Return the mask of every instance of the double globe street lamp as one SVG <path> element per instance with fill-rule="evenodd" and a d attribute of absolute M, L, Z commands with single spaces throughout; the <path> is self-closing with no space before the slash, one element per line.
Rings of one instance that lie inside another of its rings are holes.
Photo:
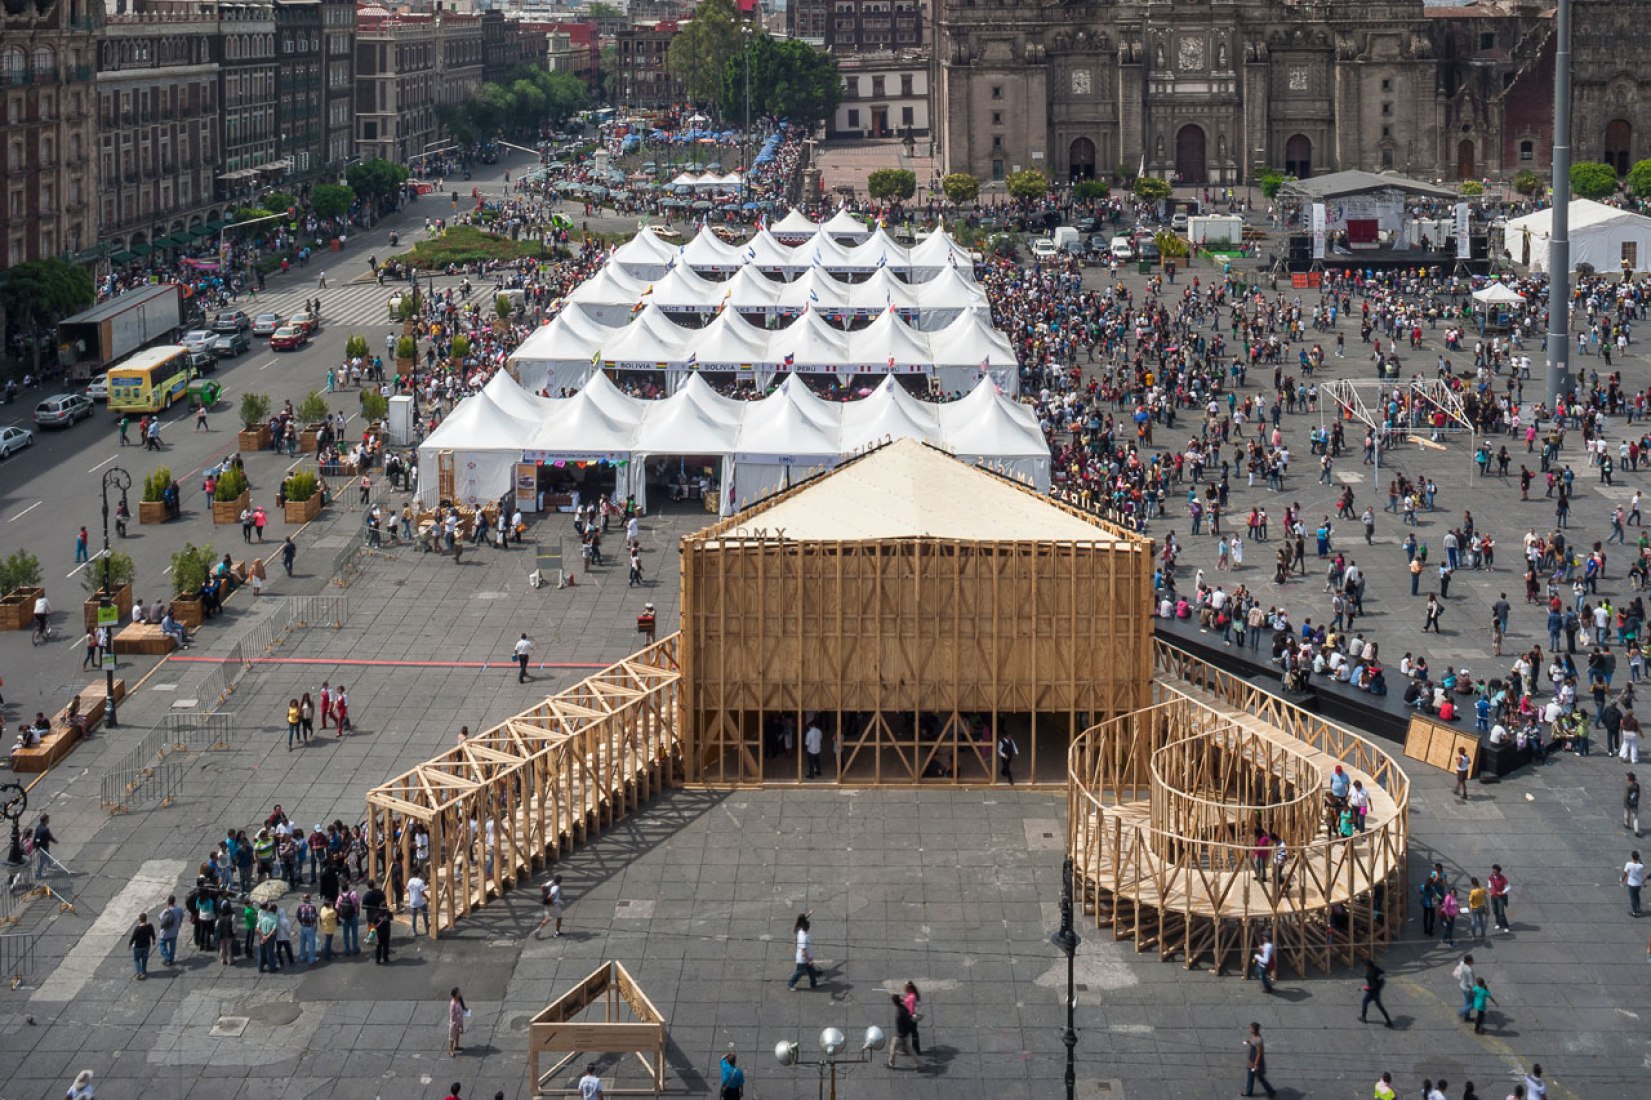
<path fill-rule="evenodd" d="M 843 1032 L 836 1027 L 827 1027 L 818 1035 L 822 1056 L 817 1059 L 806 1059 L 801 1056 L 798 1042 L 783 1039 L 774 1047 L 774 1055 L 780 1066 L 815 1066 L 819 1069 L 820 1096 L 825 1097 L 829 1070 L 830 1100 L 836 1100 L 837 1070 L 838 1065 L 870 1062 L 874 1054 L 887 1048 L 887 1038 L 884 1032 L 876 1026 L 868 1026 L 865 1031 L 862 1046 L 858 1052 L 843 1056 L 847 1041 Z"/>

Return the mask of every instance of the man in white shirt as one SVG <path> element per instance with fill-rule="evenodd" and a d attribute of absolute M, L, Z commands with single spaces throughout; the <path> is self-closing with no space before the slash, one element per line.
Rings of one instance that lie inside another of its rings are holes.
<path fill-rule="evenodd" d="M 1264 934 L 1261 944 L 1252 958 L 1252 972 L 1261 981 L 1264 993 L 1271 994 L 1273 990 L 1271 975 L 1274 964 L 1276 949 L 1269 936 Z"/>
<path fill-rule="evenodd" d="M 597 1067 L 594 1063 L 588 1065 L 585 1074 L 578 1083 L 579 1094 L 582 1100 L 601 1100 L 605 1095 L 600 1078 L 597 1074 Z"/>
<path fill-rule="evenodd" d="M 1641 889 L 1644 885 L 1646 869 L 1638 851 L 1633 851 L 1622 872 L 1621 881 L 1628 891 L 1630 915 L 1636 917 L 1640 916 Z"/>
<path fill-rule="evenodd" d="M 426 882 L 415 872 L 405 885 L 411 919 L 411 931 L 414 936 L 418 935 L 418 925 L 421 914 L 426 926 L 426 933 L 431 932 L 428 910 L 428 888 Z"/>
<path fill-rule="evenodd" d="M 533 648 L 533 644 L 524 631 L 513 648 L 513 655 L 519 666 L 519 683 L 527 683 L 527 670 L 528 660 Z"/>
<path fill-rule="evenodd" d="M 820 728 L 817 720 L 811 720 L 804 736 L 804 745 L 807 758 L 807 777 L 811 778 L 821 775 L 821 754 L 823 746 L 823 733 Z"/>

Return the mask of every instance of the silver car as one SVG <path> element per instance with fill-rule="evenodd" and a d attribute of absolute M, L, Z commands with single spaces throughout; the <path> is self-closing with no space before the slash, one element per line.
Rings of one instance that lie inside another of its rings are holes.
<path fill-rule="evenodd" d="M 188 331 L 179 339 L 178 343 L 192 352 L 206 351 L 218 334 L 208 329 L 197 329 Z"/>
<path fill-rule="evenodd" d="M 39 403 L 33 413 L 33 421 L 39 427 L 68 427 L 82 419 L 89 418 L 93 412 L 93 405 L 90 399 L 81 394 L 60 393 L 49 397 Z"/>
<path fill-rule="evenodd" d="M 0 458 L 6 458 L 17 451 L 32 446 L 34 439 L 33 433 L 25 429 L 10 426 L 0 427 Z"/>

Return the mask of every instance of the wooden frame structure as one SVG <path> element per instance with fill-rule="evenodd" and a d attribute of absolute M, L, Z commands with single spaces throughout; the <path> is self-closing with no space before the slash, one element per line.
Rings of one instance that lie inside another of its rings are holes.
<path fill-rule="evenodd" d="M 1140 952 L 1156 948 L 1162 960 L 1180 955 L 1188 969 L 1205 961 L 1216 971 L 1244 970 L 1262 935 L 1271 935 L 1282 965 L 1296 973 L 1351 965 L 1402 932 L 1407 895 L 1408 779 L 1392 757 L 1366 740 L 1162 642 L 1155 642 L 1156 704 L 1087 729 L 1070 748 L 1069 837 L 1077 895 L 1099 927 L 1111 927 L 1115 939 L 1133 938 Z M 1323 795 L 1334 765 L 1366 788 L 1372 800 L 1363 831 L 1345 839 L 1326 828 Z M 1258 862 L 1252 836 L 1257 823 L 1285 842 L 1287 860 Z"/>
<path fill-rule="evenodd" d="M 548 1087 L 547 1083 L 583 1053 L 635 1053 L 653 1083 L 650 1088 L 603 1087 L 606 1095 L 661 1095 L 665 1085 L 666 1020 L 622 964 L 610 960 L 532 1018 L 529 1029 L 529 1067 L 535 1095 L 577 1095 L 577 1087 Z M 577 1018 L 599 1002 L 603 1008 L 602 1021 L 582 1021 Z M 563 1055 L 555 1064 L 541 1072 L 540 1054 Z M 627 1008 L 634 1019 L 623 1019 Z"/>
<path fill-rule="evenodd" d="M 959 463 L 958 485 L 934 486 L 934 492 L 965 491 L 986 477 L 1093 530 L 1093 540 L 1012 539 L 979 540 L 933 537 L 825 540 L 799 538 L 764 526 L 765 513 L 879 453 L 875 450 L 684 539 L 681 560 L 687 782 L 720 787 L 804 781 L 803 735 L 816 714 L 824 735 L 824 779 L 846 785 L 987 784 L 995 781 L 993 749 L 999 731 L 1011 732 L 1021 749 L 1016 775 L 1049 786 L 1065 784 L 1065 749 L 1086 725 L 1136 709 L 1149 701 L 1153 542 L 1001 475 Z M 784 753 L 782 729 L 789 729 L 796 751 Z"/>
<path fill-rule="evenodd" d="M 679 635 L 673 634 L 368 792 L 366 820 L 370 878 L 381 882 L 394 862 L 405 880 L 418 870 L 430 886 L 430 934 L 432 938 L 493 897 L 520 884 L 573 845 L 592 838 L 666 787 L 679 765 L 680 664 Z M 414 828 L 422 824 L 429 833 L 430 866 L 416 866 Z"/>

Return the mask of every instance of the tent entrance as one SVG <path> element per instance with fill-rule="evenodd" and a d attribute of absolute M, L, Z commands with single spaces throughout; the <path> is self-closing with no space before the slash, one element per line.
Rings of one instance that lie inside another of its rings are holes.
<path fill-rule="evenodd" d="M 704 510 L 713 515 L 718 514 L 722 491 L 723 455 L 655 455 L 648 458 L 645 468 L 646 486 L 646 499 L 650 513 Z"/>
<path fill-rule="evenodd" d="M 571 511 L 575 504 L 582 506 L 596 501 L 605 495 L 612 499 L 616 498 L 618 467 L 611 463 L 564 461 L 544 461 L 537 464 L 538 491 L 545 510 L 560 511 Z"/>

